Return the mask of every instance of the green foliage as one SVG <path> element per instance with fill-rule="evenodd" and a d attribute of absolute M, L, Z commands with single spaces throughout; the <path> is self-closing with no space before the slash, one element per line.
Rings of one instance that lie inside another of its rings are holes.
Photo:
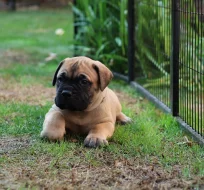
<path fill-rule="evenodd" d="M 81 1 L 77 1 L 77 7 L 73 6 L 73 10 L 76 16 L 75 26 L 78 26 L 78 31 L 75 39 L 76 41 L 77 49 L 76 54 L 89 56 L 91 58 L 99 60 L 115 71 L 123 73 L 127 73 L 127 18 L 127 0 L 115 0 L 111 1 L 107 0 L 85 0 Z"/>

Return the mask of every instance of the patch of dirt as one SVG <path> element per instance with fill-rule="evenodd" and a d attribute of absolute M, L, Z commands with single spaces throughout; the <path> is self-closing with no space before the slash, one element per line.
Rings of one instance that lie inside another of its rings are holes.
<path fill-rule="evenodd" d="M 0 137 L 0 158 L 2 162 L 4 158 L 2 157 L 10 157 L 13 153 L 13 155 L 18 154 L 17 152 L 24 149 L 29 147 L 33 141 L 29 136 L 15 137 L 8 136 L 6 137 Z M 5 169 L 3 165 L 2 166 L 0 172 L 0 189 L 18 189 L 20 183 L 14 178 L 12 178 L 12 170 L 10 170 L 9 167 Z M 12 166 L 12 169 L 16 167 L 14 167 Z M 9 164 L 13 165 L 10 163 L 9 163 Z"/>
<path fill-rule="evenodd" d="M 79 150 L 71 150 L 71 157 L 74 159 L 69 159 L 69 153 L 67 156 L 60 156 L 58 159 L 43 153 L 34 152 L 27 155 L 24 149 L 27 149 L 34 142 L 27 136 L 23 137 L 6 137 L 0 138 L 0 148 L 1 146 L 0 156 L 8 157 L 8 162 L 1 164 L 0 177 L 0 185 L 1 189 L 19 189 L 24 188 L 33 189 L 56 189 L 60 190 L 81 189 L 107 189 L 120 190 L 127 189 L 132 190 L 143 189 L 148 190 L 155 189 L 153 190 L 173 189 L 178 190 L 199 188 L 200 189 L 204 189 L 204 177 L 198 177 L 192 176 L 192 178 L 187 180 L 183 179 L 180 165 L 176 165 L 170 170 L 164 169 L 158 161 L 156 157 L 152 157 L 150 162 L 147 158 L 142 159 L 138 157 L 132 158 L 117 158 L 110 152 L 105 151 L 101 152 L 96 150 L 96 154 L 94 156 L 98 158 L 93 163 L 85 159 L 84 152 L 88 150 L 79 147 Z"/>
<path fill-rule="evenodd" d="M 29 55 L 25 54 L 25 52 L 21 51 L 7 50 L 5 51 L 0 51 L 0 65 L 1 67 L 5 67 L 9 65 L 7 64 L 14 64 L 16 63 L 25 64 L 29 63 L 30 59 L 29 60 Z"/>
<path fill-rule="evenodd" d="M 137 99 L 130 96 L 128 96 L 128 94 L 122 92 L 117 90 L 113 91 L 115 92 L 121 102 L 126 104 L 127 106 L 130 105 L 130 106 L 135 104 L 139 101 L 142 100 L 141 97 Z"/>
<path fill-rule="evenodd" d="M 48 88 L 41 85 L 23 86 L 22 85 L 17 83 L 14 81 L 12 82 L 8 80 L 0 78 L 0 101 L 3 102 L 13 101 L 17 102 L 21 102 L 26 103 L 30 105 L 43 105 L 47 102 L 53 102 L 55 95 L 55 88 Z"/>
<path fill-rule="evenodd" d="M 143 160 L 139 160 L 138 158 L 130 159 L 120 159 L 116 160 L 112 154 L 106 152 L 98 154 L 98 160 L 103 164 L 100 166 L 94 166 L 84 161 L 80 162 L 74 161 L 70 161 L 69 159 L 57 160 L 54 161 L 46 155 L 42 155 L 26 158 L 23 162 L 19 162 L 8 165 L 7 168 L 2 168 L 0 172 L 0 184 L 3 189 L 11 188 L 13 185 L 17 188 L 24 186 L 25 187 L 40 189 L 57 189 L 61 190 L 70 189 L 128 189 L 134 190 L 141 189 L 174 189 L 178 190 L 189 189 L 194 189 L 194 187 L 200 187 L 201 190 L 204 187 L 203 178 L 196 178 L 187 180 L 181 179 L 181 172 L 179 167 L 175 166 L 172 171 L 169 172 L 165 170 L 157 163 L 148 164 Z M 84 157 L 83 153 L 75 152 L 74 156 L 79 156 Z M 26 164 L 26 163 L 33 159 L 33 165 Z"/>
<path fill-rule="evenodd" d="M 26 148 L 30 145 L 31 141 L 31 140 L 28 136 L 18 137 L 12 137 L 6 136 L 8 137 L 0 137 L 0 145 L 1 149 L 0 150 L 0 155 L 7 154 L 5 153 L 10 153 L 17 150 Z"/>
<path fill-rule="evenodd" d="M 139 114 L 139 111 L 140 113 L 142 108 L 140 106 L 140 108 L 136 105 L 142 101 L 148 101 L 142 97 L 134 98 L 125 93 L 121 91 L 115 90 L 117 91 L 114 91 L 119 99 L 121 103 L 123 103 L 126 107 L 131 108 L 133 109 L 136 115 Z"/>

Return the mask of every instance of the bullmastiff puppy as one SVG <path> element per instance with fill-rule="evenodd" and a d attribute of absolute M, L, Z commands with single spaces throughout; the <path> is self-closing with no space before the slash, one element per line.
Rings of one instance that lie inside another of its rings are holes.
<path fill-rule="evenodd" d="M 60 63 L 54 75 L 53 82 L 53 86 L 56 86 L 56 92 L 55 103 L 46 115 L 43 125 L 43 129 L 41 133 L 41 137 L 45 137 L 51 140 L 62 140 L 67 130 L 75 133 L 87 135 L 84 142 L 85 146 L 94 148 L 101 145 L 107 145 L 108 143 L 107 139 L 111 137 L 114 131 L 116 122 L 124 124 L 131 122 L 131 119 L 121 112 L 121 105 L 115 93 L 107 87 L 113 76 L 112 72 L 102 63 L 86 57 L 80 56 L 81 57 L 66 58 Z"/>

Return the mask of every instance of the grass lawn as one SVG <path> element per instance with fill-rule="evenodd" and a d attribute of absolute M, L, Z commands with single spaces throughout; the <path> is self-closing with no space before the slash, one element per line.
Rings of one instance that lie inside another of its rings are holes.
<path fill-rule="evenodd" d="M 84 137 L 78 136 L 67 136 L 63 142 L 57 143 L 50 143 L 39 138 L 45 114 L 53 103 L 55 89 L 51 85 L 52 77 L 59 62 L 65 57 L 72 56 L 73 45 L 73 18 L 70 10 L 65 10 L 24 11 L 12 13 L 8 12 L 0 12 L 1 23 L 0 34 L 0 155 L 0 189 L 174 189 L 204 189 L 204 149 L 191 140 L 178 126 L 175 120 L 169 115 L 164 114 L 158 110 L 154 106 L 123 82 L 114 81 L 109 85 L 117 94 L 123 105 L 124 113 L 133 119 L 135 123 L 125 126 L 117 126 L 116 130 L 107 147 L 92 149 L 84 148 L 83 143 Z M 63 28 L 65 32 L 62 36 L 55 35 L 56 28 Z M 45 61 L 51 52 L 58 55 L 50 61 Z"/>

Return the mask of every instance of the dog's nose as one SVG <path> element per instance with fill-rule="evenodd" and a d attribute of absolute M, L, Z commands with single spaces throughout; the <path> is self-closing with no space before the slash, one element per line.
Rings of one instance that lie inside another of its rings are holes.
<path fill-rule="evenodd" d="M 72 93 L 70 90 L 63 90 L 61 94 L 65 97 L 71 97 Z"/>

